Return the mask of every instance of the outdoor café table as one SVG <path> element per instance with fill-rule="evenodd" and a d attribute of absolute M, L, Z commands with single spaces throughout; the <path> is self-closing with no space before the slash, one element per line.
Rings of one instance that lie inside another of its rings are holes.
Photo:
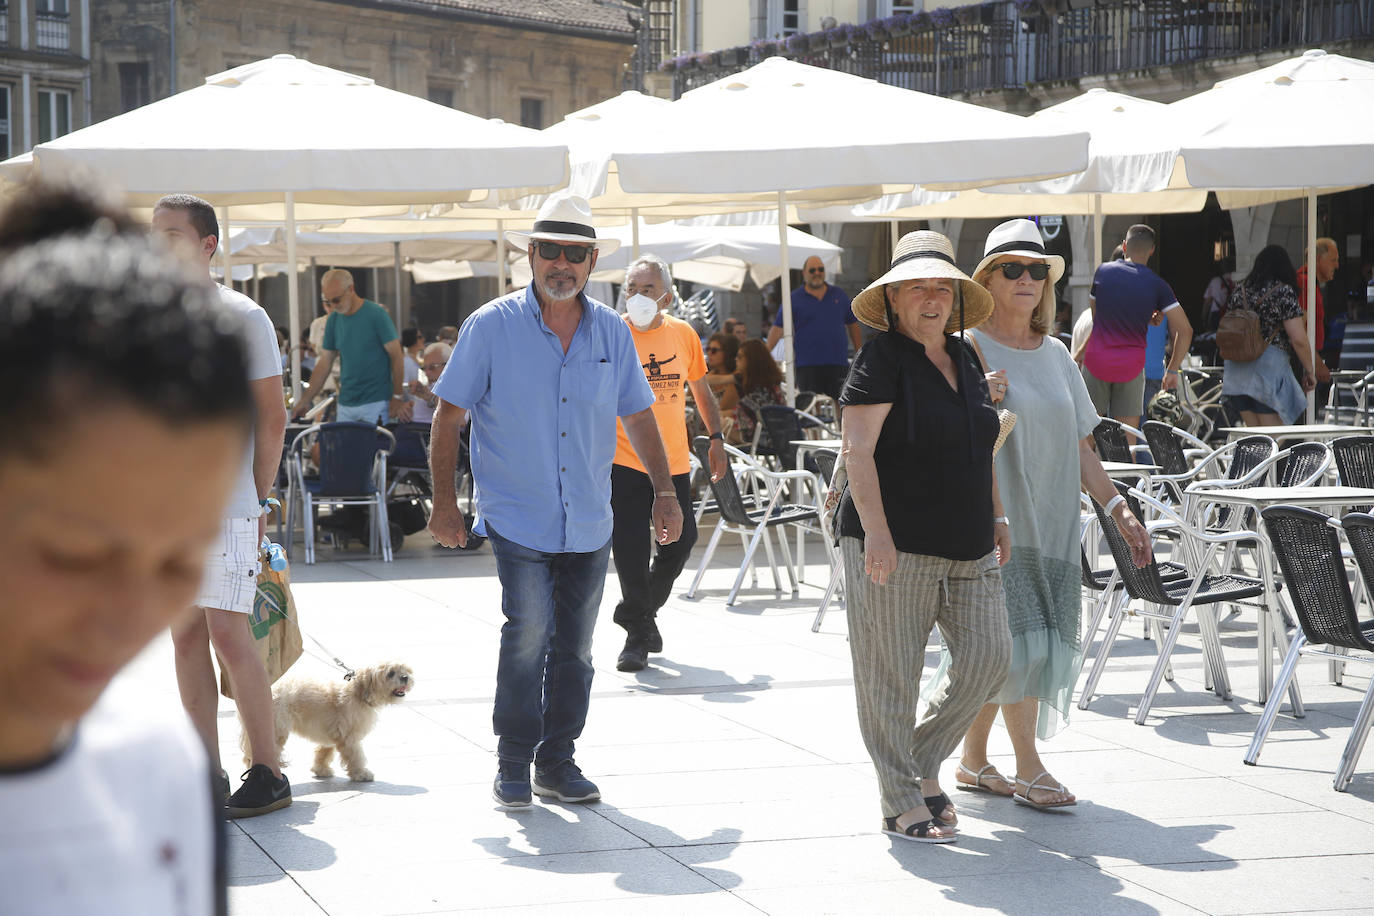
<path fill-rule="evenodd" d="M 1221 432 L 1227 433 L 1228 441 L 1250 435 L 1264 435 L 1279 441 L 1285 440 L 1302 441 L 1321 441 L 1326 442 L 1349 435 L 1366 435 L 1374 433 L 1374 428 L 1359 426 L 1332 424 L 1306 424 L 1300 425 L 1242 427 L 1223 428 Z"/>
<path fill-rule="evenodd" d="M 1277 592 L 1272 549 L 1259 514 L 1263 508 L 1274 505 L 1292 505 L 1313 508 L 1334 515 L 1351 506 L 1374 504 L 1374 489 L 1338 486 L 1211 488 L 1203 481 L 1189 486 L 1184 494 L 1200 507 L 1204 503 L 1225 504 L 1240 510 L 1251 508 L 1253 512 L 1232 512 L 1233 517 L 1252 524 L 1259 546 L 1258 561 L 1263 587 L 1261 599 L 1267 612 L 1259 614 L 1257 647 L 1259 687 L 1258 703 L 1266 703 L 1272 682 L 1272 647 L 1277 649 L 1281 661 L 1289 648 Z M 1289 686 L 1290 703 L 1295 717 L 1305 715 L 1295 678 Z"/>
<path fill-rule="evenodd" d="M 838 452 L 842 445 L 842 440 L 838 438 L 826 438 L 822 439 L 809 439 L 789 440 L 789 445 L 796 448 L 796 470 L 805 470 L 805 458 L 810 451 L 824 449 L 828 449 Z M 797 541 L 796 553 L 797 563 L 797 576 L 798 582 L 804 581 L 804 562 L 805 532 L 799 528 L 796 535 Z M 829 480 L 819 480 L 818 487 L 828 486 Z"/>

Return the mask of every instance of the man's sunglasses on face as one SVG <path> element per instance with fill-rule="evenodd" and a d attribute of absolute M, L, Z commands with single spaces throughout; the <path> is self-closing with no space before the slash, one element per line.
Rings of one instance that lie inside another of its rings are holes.
<path fill-rule="evenodd" d="M 561 254 L 570 264 L 579 264 L 585 261 L 593 246 L 570 244 L 566 245 L 548 241 L 537 241 L 537 250 L 540 257 L 545 260 L 556 261 Z"/>
<path fill-rule="evenodd" d="M 818 266 L 816 267 L 808 268 L 806 272 L 816 274 L 814 273 L 824 274 L 826 269 L 822 266 Z"/>
<path fill-rule="evenodd" d="M 346 295 L 346 292 L 332 298 L 326 297 L 322 297 L 322 302 L 332 307 L 338 307 Z"/>
<path fill-rule="evenodd" d="M 1008 280 L 1015 280 L 1021 277 L 1024 272 L 1029 272 L 1030 278 L 1037 281 L 1046 279 L 1050 269 L 1048 264 L 1040 263 L 1027 265 L 1019 262 L 1006 262 L 997 266 Z"/>

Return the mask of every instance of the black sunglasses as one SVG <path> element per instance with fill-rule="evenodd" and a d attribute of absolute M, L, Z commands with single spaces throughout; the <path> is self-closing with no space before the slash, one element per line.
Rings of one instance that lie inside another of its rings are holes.
<path fill-rule="evenodd" d="M 593 247 L 573 244 L 566 245 L 543 240 L 537 242 L 537 252 L 542 259 L 554 261 L 562 254 L 570 264 L 579 264 L 585 261 Z"/>
<path fill-rule="evenodd" d="M 814 267 L 812 268 L 808 268 L 807 271 L 809 273 L 825 273 L 825 267 Z"/>
<path fill-rule="evenodd" d="M 1028 265 L 1018 262 L 1008 262 L 997 265 L 1007 280 L 1015 280 L 1021 277 L 1023 273 L 1029 272 L 1030 278 L 1037 281 L 1046 279 L 1049 273 L 1049 265 L 1042 263 L 1037 263 Z"/>

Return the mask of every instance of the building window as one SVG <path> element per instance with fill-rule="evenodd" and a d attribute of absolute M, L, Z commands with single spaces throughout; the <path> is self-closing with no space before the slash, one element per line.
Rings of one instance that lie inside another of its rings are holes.
<path fill-rule="evenodd" d="M 128 112 L 151 102 L 150 69 L 148 62 L 126 62 L 118 64 L 122 112 Z"/>
<path fill-rule="evenodd" d="M 913 13 L 921 10 L 923 6 L 922 0 L 886 0 L 885 6 L 886 8 L 885 16 L 889 16 L 906 13 Z"/>
<path fill-rule="evenodd" d="M 520 123 L 525 127 L 537 130 L 544 128 L 544 103 L 542 99 L 532 98 L 520 98 Z"/>
<path fill-rule="evenodd" d="M 36 0 L 36 44 L 39 49 L 65 51 L 70 49 L 69 18 L 69 0 Z"/>
<path fill-rule="evenodd" d="M 10 104 L 11 94 L 9 86 L 0 86 L 0 157 L 7 158 L 11 157 L 11 149 Z"/>
<path fill-rule="evenodd" d="M 71 132 L 71 93 L 63 90 L 41 89 L 37 92 L 38 106 L 38 143 L 44 143 Z"/>
<path fill-rule="evenodd" d="M 443 86 L 438 86 L 431 84 L 427 90 L 427 97 L 430 102 L 451 108 L 454 106 L 454 91 L 451 87 Z"/>
<path fill-rule="evenodd" d="M 767 9 L 768 31 L 770 36 L 784 37 L 804 31 L 804 0 L 768 0 Z"/>
<path fill-rule="evenodd" d="M 8 44 L 8 11 L 8 3 L 4 0 L 0 0 L 0 44 Z"/>

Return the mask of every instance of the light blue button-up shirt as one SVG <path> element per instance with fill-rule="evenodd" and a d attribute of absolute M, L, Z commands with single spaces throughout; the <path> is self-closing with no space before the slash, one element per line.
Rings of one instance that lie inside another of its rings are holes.
<path fill-rule="evenodd" d="M 439 398 L 471 412 L 471 461 L 475 482 L 479 534 L 486 535 L 485 522 L 490 522 L 501 536 L 530 549 L 546 552 L 590 552 L 601 548 L 611 536 L 613 524 L 610 502 L 610 470 L 616 446 L 616 419 L 648 409 L 654 402 L 626 322 L 613 310 L 582 294 L 583 314 L 565 355 L 558 337 L 545 323 L 531 286 L 483 305 L 464 322 L 451 358 L 433 390 Z"/>

